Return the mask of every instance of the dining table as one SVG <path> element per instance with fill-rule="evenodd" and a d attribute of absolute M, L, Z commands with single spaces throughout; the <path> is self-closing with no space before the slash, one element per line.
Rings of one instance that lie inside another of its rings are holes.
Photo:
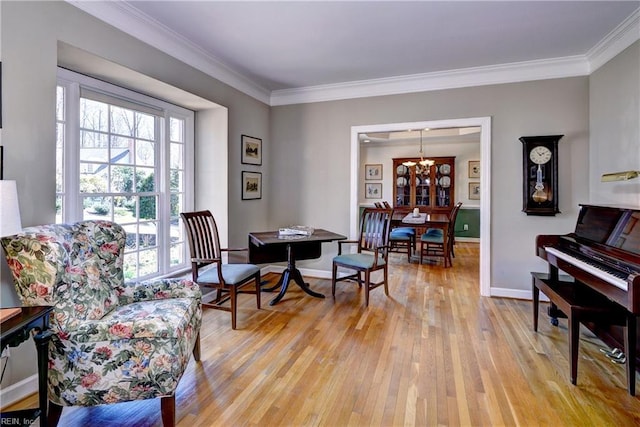
<path fill-rule="evenodd" d="M 443 230 L 443 243 L 445 250 L 445 259 L 450 257 L 450 246 L 448 243 L 448 231 L 450 223 L 449 215 L 445 213 L 429 213 L 421 212 L 416 215 L 412 212 L 394 211 L 392 218 L 392 227 L 412 227 L 416 229 L 417 240 L 428 228 L 439 228 Z"/>
<path fill-rule="evenodd" d="M 321 257 L 321 244 L 327 242 L 345 240 L 346 236 L 322 229 L 314 229 L 310 235 L 282 235 L 279 231 L 251 232 L 248 236 L 249 261 L 254 264 L 258 264 L 287 261 L 287 265 L 276 285 L 268 288 L 263 288 L 264 291 L 274 291 L 279 288 L 279 294 L 268 304 L 272 306 L 278 303 L 284 296 L 291 280 L 306 293 L 314 298 L 326 298 L 323 294 L 313 291 L 304 280 L 302 274 L 296 266 L 296 260 L 315 259 Z"/>

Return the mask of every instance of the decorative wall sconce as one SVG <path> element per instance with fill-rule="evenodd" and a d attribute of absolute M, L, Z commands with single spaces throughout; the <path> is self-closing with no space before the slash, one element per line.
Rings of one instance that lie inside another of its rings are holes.
<path fill-rule="evenodd" d="M 608 173 L 602 175 L 601 182 L 624 181 L 637 178 L 640 176 L 640 171 L 624 171 L 620 172 Z"/>

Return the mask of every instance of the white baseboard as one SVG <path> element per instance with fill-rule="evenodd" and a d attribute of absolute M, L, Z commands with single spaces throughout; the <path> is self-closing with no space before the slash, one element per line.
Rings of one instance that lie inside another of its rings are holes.
<path fill-rule="evenodd" d="M 480 243 L 480 238 L 476 237 L 455 237 L 455 241 L 458 242 L 463 242 Z"/>
<path fill-rule="evenodd" d="M 34 374 L 14 384 L 4 387 L 0 391 L 0 402 L 2 402 L 2 406 L 7 406 L 24 399 L 30 395 L 38 392 L 38 375 Z"/>
<path fill-rule="evenodd" d="M 528 300 L 532 300 L 532 290 L 520 290 L 504 288 L 492 287 L 490 289 L 490 297 L 500 297 L 518 299 Z M 542 293 L 540 293 L 540 301 L 548 302 L 550 300 Z"/>
<path fill-rule="evenodd" d="M 331 279 L 331 271 L 320 270 L 316 269 L 302 268 L 298 268 L 302 275 L 310 277 L 326 279 Z M 286 268 L 286 266 L 274 265 L 269 265 L 261 269 L 261 274 L 270 273 L 282 273 Z"/>

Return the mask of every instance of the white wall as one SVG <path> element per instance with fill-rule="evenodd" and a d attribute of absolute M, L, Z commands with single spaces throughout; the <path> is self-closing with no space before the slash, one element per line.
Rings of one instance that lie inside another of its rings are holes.
<path fill-rule="evenodd" d="M 590 199 L 591 203 L 618 204 L 640 207 L 640 179 L 631 180 L 626 182 L 600 182 L 600 176 L 605 173 L 633 170 L 640 171 L 640 41 L 637 41 L 600 68 L 590 76 L 590 132 L 591 150 L 589 159 L 590 169 Z"/>

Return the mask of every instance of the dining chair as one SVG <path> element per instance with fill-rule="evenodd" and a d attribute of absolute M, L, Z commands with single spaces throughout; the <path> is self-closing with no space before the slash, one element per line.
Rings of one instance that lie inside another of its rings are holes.
<path fill-rule="evenodd" d="M 406 252 L 407 256 L 407 261 L 411 262 L 411 256 L 416 248 L 416 232 L 415 228 L 402 226 L 400 227 L 394 227 L 392 222 L 389 237 L 389 250 L 392 252 Z M 386 201 L 381 202 L 375 202 L 374 205 L 378 208 L 383 208 L 392 209 L 391 205 Z"/>
<path fill-rule="evenodd" d="M 439 228 L 430 228 L 420 237 L 420 262 L 422 265 L 423 256 L 430 256 L 443 257 L 444 265 L 446 267 L 452 267 L 452 262 L 453 248 L 454 244 L 455 224 L 458 212 L 463 202 L 458 202 L 452 210 L 449 216 L 449 223 L 447 229 L 447 246 L 445 249 L 445 242 L 443 230 Z"/>
<path fill-rule="evenodd" d="M 253 264 L 243 263 L 231 264 L 223 262 L 223 253 L 234 252 L 248 252 L 248 248 L 222 248 L 220 244 L 217 226 L 214 218 L 209 210 L 191 212 L 184 212 L 180 214 L 187 232 L 191 258 L 192 272 L 192 280 L 204 288 L 211 288 L 216 290 L 216 296 L 213 302 L 203 302 L 202 306 L 231 312 L 232 329 L 236 330 L 237 306 L 237 294 L 242 293 L 256 294 L 257 309 L 260 309 L 260 287 L 261 277 L 259 267 Z M 255 290 L 244 290 L 243 286 L 255 283 Z M 223 305 L 228 299 L 231 306 Z"/>
<path fill-rule="evenodd" d="M 332 294 L 335 299 L 336 282 L 346 280 L 356 280 L 360 288 L 363 283 L 362 276 L 364 272 L 365 298 L 365 308 L 369 303 L 369 291 L 383 285 L 386 295 L 389 296 L 388 285 L 388 242 L 392 213 L 392 209 L 378 208 L 365 208 L 361 216 L 358 240 L 346 240 L 338 241 L 338 255 L 332 259 Z M 371 282 L 371 273 L 379 270 L 383 270 L 383 279 L 378 282 Z M 339 267 L 356 271 L 353 274 L 337 277 Z M 358 252 L 343 253 L 343 246 L 348 244 L 356 246 Z"/>

